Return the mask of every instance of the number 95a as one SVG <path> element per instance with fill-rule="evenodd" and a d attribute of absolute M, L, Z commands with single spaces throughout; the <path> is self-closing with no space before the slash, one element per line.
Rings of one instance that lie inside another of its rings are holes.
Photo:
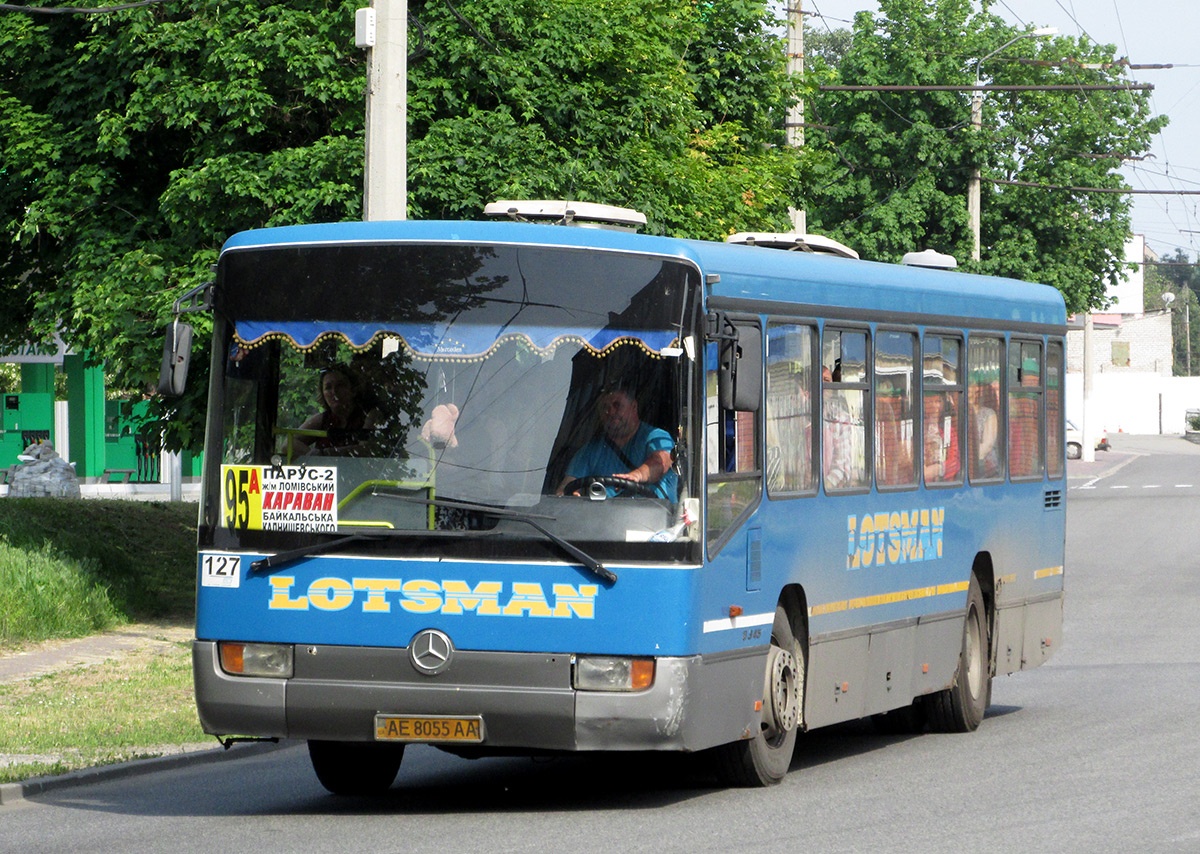
<path fill-rule="evenodd" d="M 239 468 L 231 467 L 226 470 L 224 480 L 224 516 L 225 526 L 231 530 L 247 530 L 250 520 L 250 503 L 249 492 L 250 472 L 249 468 Z"/>

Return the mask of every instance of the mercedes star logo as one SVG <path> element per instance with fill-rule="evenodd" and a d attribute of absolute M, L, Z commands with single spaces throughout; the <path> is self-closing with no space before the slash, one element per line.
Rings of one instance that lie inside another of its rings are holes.
<path fill-rule="evenodd" d="M 441 673 L 450 665 L 454 651 L 453 644 L 447 635 L 435 629 L 427 629 L 418 633 L 413 639 L 409 648 L 410 658 L 415 668 L 420 672 L 427 675 L 435 675 Z"/>

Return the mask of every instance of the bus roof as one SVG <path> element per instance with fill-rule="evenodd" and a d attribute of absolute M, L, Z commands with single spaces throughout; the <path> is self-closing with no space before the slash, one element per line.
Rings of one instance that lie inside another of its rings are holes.
<path fill-rule="evenodd" d="M 858 310 L 875 320 L 892 314 L 900 323 L 926 318 L 991 320 L 995 323 L 1065 327 L 1066 313 L 1061 293 L 1051 287 L 1016 280 L 752 246 L 652 236 L 607 229 L 508 222 L 437 221 L 394 221 L 386 222 L 348 222 L 269 228 L 236 233 L 225 244 L 221 253 L 246 249 L 348 243 L 443 242 L 518 244 L 628 252 L 661 256 L 691 263 L 705 276 L 707 297 L 729 307 L 739 300 L 765 311 L 778 302 L 780 312 L 823 315 L 826 308 L 838 308 L 837 316 L 853 318 Z"/>

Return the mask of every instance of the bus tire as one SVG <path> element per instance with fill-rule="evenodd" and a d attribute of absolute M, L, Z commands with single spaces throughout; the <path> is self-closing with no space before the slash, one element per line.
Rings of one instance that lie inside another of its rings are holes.
<path fill-rule="evenodd" d="M 972 573 L 968 594 L 968 607 L 963 629 L 962 649 L 954 681 L 950 687 L 926 696 L 925 703 L 930 729 L 940 732 L 970 732 L 975 730 L 982 721 L 990 696 L 990 683 L 988 621 L 983 598 L 978 582 Z"/>
<path fill-rule="evenodd" d="M 341 742 L 310 740 L 308 746 L 313 769 L 320 783 L 330 792 L 336 795 L 359 796 L 380 794 L 387 791 L 394 781 L 402 761 L 404 745 L 381 745 L 369 742 Z"/>
<path fill-rule="evenodd" d="M 714 756 L 717 775 L 724 785 L 743 787 L 762 787 L 779 783 L 789 770 L 803 713 L 805 681 L 805 647 L 798 639 L 783 604 L 777 606 L 771 635 L 765 675 L 761 725 L 752 737 L 715 748 Z"/>

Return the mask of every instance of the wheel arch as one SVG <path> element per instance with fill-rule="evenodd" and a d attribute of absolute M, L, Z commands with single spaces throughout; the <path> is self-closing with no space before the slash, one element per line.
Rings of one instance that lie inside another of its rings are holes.
<path fill-rule="evenodd" d="M 996 601 L 995 573 L 991 554 L 987 551 L 981 551 L 975 556 L 972 567 L 972 572 L 980 588 L 984 603 L 988 650 L 987 657 L 991 674 L 995 675 L 996 665 L 996 645 L 992 642 L 995 635 L 995 623 L 997 610 Z"/>
<path fill-rule="evenodd" d="M 794 630 L 798 631 L 797 638 L 802 640 L 806 654 L 808 645 L 808 613 L 807 598 L 803 587 L 798 584 L 788 584 L 781 590 L 778 600 L 778 604 L 783 605 L 790 618 Z"/>

